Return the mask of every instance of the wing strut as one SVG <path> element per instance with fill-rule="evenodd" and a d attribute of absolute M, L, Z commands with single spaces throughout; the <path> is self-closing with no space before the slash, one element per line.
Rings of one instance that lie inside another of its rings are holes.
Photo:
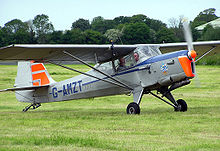
<path fill-rule="evenodd" d="M 127 89 L 131 90 L 133 90 L 129 88 L 115 82 L 104 79 L 94 76 L 90 74 L 85 73 L 72 68 L 65 66 L 61 64 L 56 63 L 51 61 L 46 61 L 48 62 L 55 65 L 59 66 L 72 71 L 79 72 L 77 73 L 83 74 L 90 77 L 95 78 L 97 79 L 111 84 L 116 85 L 123 88 Z"/>
<path fill-rule="evenodd" d="M 105 73 L 101 71 L 96 68 L 95 68 L 84 61 L 77 57 L 66 51 L 63 51 L 63 53 L 69 56 L 82 63 L 87 66 L 100 73 L 106 76 L 114 81 L 120 83 L 118 84 L 122 85 L 128 89 L 132 90 L 134 89 L 130 87 L 124 83 L 120 81 Z"/>
<path fill-rule="evenodd" d="M 194 62 L 197 62 L 198 61 L 208 54 L 216 48 L 216 46 L 212 46 L 214 47 L 212 48 L 211 49 L 207 51 Z"/>

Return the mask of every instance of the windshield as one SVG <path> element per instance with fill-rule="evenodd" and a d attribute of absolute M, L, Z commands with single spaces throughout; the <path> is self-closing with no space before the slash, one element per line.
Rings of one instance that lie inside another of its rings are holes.
<path fill-rule="evenodd" d="M 159 49 L 159 46 L 153 45 L 155 46 L 139 46 L 133 51 L 139 54 L 140 58 L 140 59 L 145 58 L 146 60 L 146 56 L 148 58 L 162 54 Z"/>

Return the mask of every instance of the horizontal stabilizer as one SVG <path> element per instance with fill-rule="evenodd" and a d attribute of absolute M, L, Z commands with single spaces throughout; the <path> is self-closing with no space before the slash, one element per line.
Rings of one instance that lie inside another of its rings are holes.
<path fill-rule="evenodd" d="M 13 91 L 19 91 L 30 90 L 34 90 L 45 87 L 49 87 L 49 85 L 44 85 L 42 86 L 35 86 L 25 87 L 11 88 L 0 90 L 0 92 Z"/>

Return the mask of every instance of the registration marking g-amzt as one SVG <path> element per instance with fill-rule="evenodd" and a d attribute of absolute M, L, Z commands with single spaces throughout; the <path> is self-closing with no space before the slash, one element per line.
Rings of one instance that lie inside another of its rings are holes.
<path fill-rule="evenodd" d="M 58 90 L 57 87 L 53 87 L 52 89 L 52 93 L 51 93 L 53 97 L 53 98 L 57 98 L 61 93 L 63 95 L 61 96 L 66 96 L 68 95 L 77 93 L 82 91 L 82 80 L 74 82 L 73 82 L 66 84 L 63 85 L 61 90 Z"/>

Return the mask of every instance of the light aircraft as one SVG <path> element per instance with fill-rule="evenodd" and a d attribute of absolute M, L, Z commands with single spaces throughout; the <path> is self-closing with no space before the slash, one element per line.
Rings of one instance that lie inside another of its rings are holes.
<path fill-rule="evenodd" d="M 18 101 L 32 103 L 23 109 L 24 113 L 30 109 L 35 109 L 45 103 L 90 98 L 104 96 L 133 93 L 133 102 L 127 106 L 127 114 L 140 114 L 140 104 L 143 94 L 151 94 L 155 97 L 174 107 L 175 111 L 187 111 L 187 103 L 182 99 L 176 100 L 170 92 L 174 90 L 190 83 L 190 79 L 194 78 L 196 74 L 194 63 L 209 53 L 215 54 L 220 48 L 220 41 L 192 42 L 191 33 L 187 22 L 184 22 L 184 32 L 187 43 L 148 44 L 126 45 L 114 45 L 113 43 L 109 45 L 32 45 L 28 44 L 12 45 L 6 47 L 0 48 L 0 61 L 13 60 L 18 62 L 18 69 L 14 87 L 12 88 L 1 90 L 1 92 L 8 91 L 14 91 Z M 43 63 L 51 63 L 69 70 L 81 73 L 82 74 L 56 83 L 50 76 Z M 88 66 L 92 69 L 85 73 L 61 64 L 62 61 L 77 61 Z M 97 63 L 94 67 L 86 62 L 93 62 Z M 155 89 L 159 94 L 153 92 Z M 194 51 L 197 50 L 198 54 Z"/>

